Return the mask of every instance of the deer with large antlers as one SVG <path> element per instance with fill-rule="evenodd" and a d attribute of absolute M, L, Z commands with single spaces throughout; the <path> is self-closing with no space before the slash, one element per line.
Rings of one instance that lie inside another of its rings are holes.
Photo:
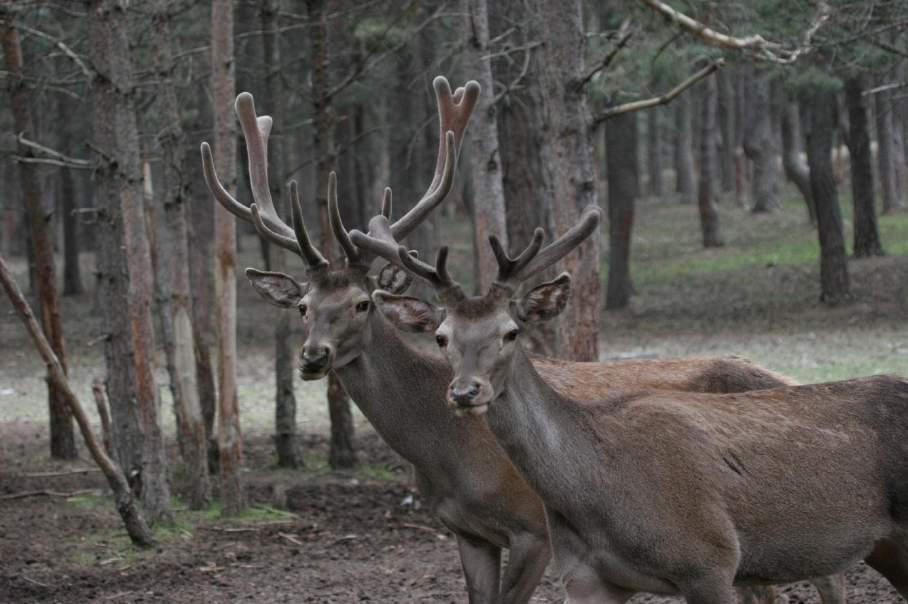
<path fill-rule="evenodd" d="M 283 222 L 276 213 L 267 182 L 267 140 L 271 125 L 270 117 L 256 116 L 251 95 L 241 94 L 235 104 L 247 145 L 254 204 L 246 207 L 230 196 L 216 178 L 208 145 L 201 146 L 205 178 L 216 200 L 238 217 L 253 223 L 263 237 L 298 254 L 308 267 L 303 283 L 287 275 L 246 269 L 254 288 L 272 304 L 300 311 L 307 334 L 300 353 L 302 379 L 318 379 L 333 370 L 374 428 L 394 450 L 414 465 L 419 489 L 457 539 L 471 603 L 527 603 L 549 562 L 550 551 L 541 501 L 525 483 L 480 417 L 453 418 L 444 402 L 451 372 L 444 360 L 412 348 L 373 305 L 369 295 L 378 287 L 401 294 L 409 284 L 409 276 L 391 263 L 375 277 L 369 275 L 369 267 L 377 256 L 370 244 L 378 241 L 393 249 L 441 202 L 452 186 L 459 146 L 480 89 L 472 82 L 452 93 L 444 77 L 434 81 L 440 124 L 440 144 L 435 174 L 425 196 L 399 220 L 391 221 L 391 190 L 386 190 L 380 214 L 370 220 L 368 234 L 346 230 L 340 219 L 335 176 L 330 176 L 328 197 L 330 225 L 345 257 L 333 265 L 314 247 L 303 223 L 296 183 L 290 186 L 292 226 Z M 642 382 L 649 386 L 710 391 L 735 391 L 779 386 L 786 380 L 740 359 L 629 362 L 620 364 L 576 363 L 569 366 L 557 361 L 533 359 L 539 371 L 572 396 L 583 396 L 580 383 L 597 390 Z M 500 577 L 500 549 L 510 548 L 509 564 Z M 368 237 L 366 247 L 356 237 Z"/>
<path fill-rule="evenodd" d="M 571 603 L 621 603 L 638 591 L 683 595 L 690 604 L 728 604 L 736 601 L 735 586 L 784 582 L 839 573 L 861 559 L 884 575 L 902 596 L 908 597 L 908 380 L 887 376 L 731 394 L 654 391 L 644 385 L 608 392 L 598 402 L 583 401 L 553 388 L 521 346 L 521 327 L 559 315 L 569 298 L 571 279 L 567 273 L 517 296 L 519 285 L 564 256 L 594 232 L 600 217 L 598 208 L 586 211 L 577 225 L 543 250 L 540 230 L 524 252 L 512 259 L 494 238 L 490 240 L 500 268 L 497 280 L 483 297 L 469 298 L 445 270 L 446 250 L 442 248 L 434 267 L 396 249 L 397 262 L 433 285 L 445 307 L 440 309 L 411 298 L 374 291 L 373 300 L 387 316 L 406 328 L 434 332 L 455 373 L 447 391 L 448 403 L 462 415 L 485 416 L 498 441 L 544 503 L 557 570 Z"/>

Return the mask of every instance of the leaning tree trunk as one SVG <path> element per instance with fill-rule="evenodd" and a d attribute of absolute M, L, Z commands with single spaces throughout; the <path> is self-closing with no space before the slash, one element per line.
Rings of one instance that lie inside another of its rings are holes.
<path fill-rule="evenodd" d="M 735 191 L 735 115 L 734 74 L 729 67 L 721 70 L 717 73 L 718 103 L 718 118 L 721 141 L 718 160 L 721 186 L 722 191 L 727 193 Z"/>
<path fill-rule="evenodd" d="M 836 126 L 836 104 L 830 101 L 832 93 L 824 87 L 813 85 L 801 90 L 800 99 L 807 144 L 806 146 L 813 198 L 816 204 L 818 233 L 821 258 L 821 301 L 831 306 L 851 297 L 841 213 L 838 200 L 831 156 L 833 140 Z"/>
<path fill-rule="evenodd" d="M 707 248 L 724 246 L 719 229 L 719 218 L 716 206 L 715 194 L 716 140 L 712 135 L 717 127 L 716 121 L 717 107 L 717 88 L 715 75 L 711 75 L 704 81 L 702 89 L 701 109 L 700 166 L 700 173 L 698 187 L 698 204 L 703 246 Z"/>
<path fill-rule="evenodd" d="M 662 156 L 662 138 L 661 117 L 662 113 L 659 107 L 654 107 L 647 112 L 647 126 L 648 194 L 654 197 L 661 197 L 664 190 Z"/>
<path fill-rule="evenodd" d="M 36 281 L 42 327 L 64 372 L 66 368 L 63 331 L 53 254 L 53 242 L 48 226 L 49 218 L 43 207 L 37 167 L 33 163 L 19 162 L 19 180 L 29 225 L 32 255 L 36 274 Z M 6 62 L 9 95 L 16 131 L 27 138 L 35 139 L 35 129 L 31 111 L 32 95 L 25 83 L 22 67 L 23 61 L 18 32 L 4 20 L 0 26 L 0 34 Z M 48 380 L 48 403 L 50 419 L 50 448 L 51 456 L 58 459 L 75 459 L 77 455 L 72 414 L 56 384 Z M 30 148 L 19 143 L 17 152 L 24 157 L 32 155 Z"/>
<path fill-rule="evenodd" d="M 878 228 L 875 207 L 875 196 L 868 113 L 863 94 L 863 77 L 853 76 L 845 81 L 845 96 L 849 119 L 849 132 L 847 141 L 850 157 L 853 212 L 854 256 L 859 257 L 884 255 Z"/>
<path fill-rule="evenodd" d="M 808 165 L 801 159 L 801 131 L 797 103 L 786 100 L 784 110 L 781 116 L 781 131 L 783 167 L 787 179 L 796 185 L 804 200 L 808 213 L 808 219 L 812 225 L 816 225 L 816 211 L 811 189 Z"/>
<path fill-rule="evenodd" d="M 278 17 L 279 1 L 267 0 L 261 4 L 261 16 L 263 51 L 266 76 L 264 105 L 273 117 L 274 131 L 269 144 L 269 165 L 272 176 L 270 182 L 272 197 L 276 200 L 285 200 L 284 187 L 286 168 L 283 140 L 286 126 L 285 95 L 282 83 L 280 36 Z M 279 310 L 275 323 L 275 434 L 274 438 L 278 466 L 292 468 L 303 467 L 303 456 L 296 428 L 296 413 L 297 405 L 294 393 L 292 350 L 290 344 L 290 312 Z M 285 272 L 286 261 L 284 250 L 277 246 L 265 246 L 269 251 L 271 271 Z"/>
<path fill-rule="evenodd" d="M 111 404 L 114 446 L 122 466 L 132 480 L 132 487 L 140 491 L 144 505 L 152 521 L 169 518 L 170 493 L 167 482 L 165 453 L 158 415 L 159 401 L 154 376 L 154 335 L 151 308 L 153 293 L 151 256 L 146 227 L 132 69 L 128 39 L 126 8 L 117 0 L 90 0 L 86 5 L 91 15 L 89 34 L 91 63 L 98 71 L 92 79 L 94 147 L 103 153 L 96 179 L 103 219 L 97 224 L 103 236 L 99 266 L 103 288 L 101 296 L 108 330 L 105 349 L 108 371 L 107 389 Z"/>
<path fill-rule="evenodd" d="M 497 126 L 497 115 L 489 46 L 489 20 L 487 0 L 461 0 L 461 9 L 465 16 L 467 34 L 462 58 L 466 72 L 478 81 L 482 89 L 482 93 L 478 101 L 470 131 L 471 147 L 466 154 L 471 167 L 473 187 L 473 215 L 474 237 L 481 249 L 476 249 L 478 261 L 477 286 L 479 291 L 486 291 L 497 275 L 497 263 L 493 255 L 483 252 L 490 235 L 498 236 L 504 248 L 508 249 L 504 196 Z"/>
<path fill-rule="evenodd" d="M 310 53 L 313 108 L 315 127 L 315 145 L 318 156 L 317 179 L 317 196 L 320 214 L 321 234 L 321 250 L 330 258 L 336 258 L 336 248 L 328 221 L 327 199 L 328 174 L 336 169 L 335 130 L 335 116 L 330 94 L 329 53 L 329 36 L 326 0 L 305 0 L 312 27 L 310 33 Z M 329 454 L 329 464 L 334 469 L 354 467 L 356 461 L 353 441 L 354 435 L 354 426 L 350 400 L 336 376 L 332 371 L 328 376 L 327 393 L 331 431 Z"/>
<path fill-rule="evenodd" d="M 627 113 L 617 115 L 605 123 L 606 156 L 608 179 L 609 251 L 606 308 L 610 310 L 623 308 L 628 305 L 632 291 L 630 271 L 630 249 L 635 207 L 635 174 L 638 170 L 637 153 L 638 130 L 636 113 Z"/>
<path fill-rule="evenodd" d="M 187 161 L 186 138 L 183 131 L 175 88 L 169 84 L 160 87 L 155 99 L 155 113 L 161 121 L 157 129 L 161 153 L 162 191 L 157 233 L 157 284 L 160 294 L 161 333 L 163 337 L 181 451 L 189 476 L 189 508 L 204 509 L 210 504 L 211 490 L 208 468 L 206 430 L 200 402 L 195 359 L 196 342 L 192 319 L 192 299 L 190 282 L 188 229 L 186 220 L 188 193 L 182 178 L 183 168 Z M 174 46 L 170 21 L 171 0 L 156 0 L 150 29 L 153 65 L 159 77 L 173 72 L 174 64 L 171 50 Z"/>
<path fill-rule="evenodd" d="M 776 151 L 772 133 L 771 96 L 771 86 L 768 76 L 758 73 L 752 83 L 753 96 L 748 105 L 751 114 L 749 122 L 746 127 L 743 147 L 746 155 L 753 163 L 753 201 L 752 212 L 757 213 L 768 212 L 780 206 L 778 185 L 779 177 L 776 161 Z"/>
<path fill-rule="evenodd" d="M 242 445 L 236 379 L 236 243 L 235 218 L 218 203 L 214 209 L 215 302 L 218 337 L 218 435 L 222 512 L 226 515 L 235 515 L 244 509 L 246 504 L 241 475 Z M 214 104 L 214 159 L 217 172 L 230 189 L 235 189 L 237 145 L 233 107 L 235 95 L 234 2 L 217 0 L 212 5 L 211 32 L 212 95 Z"/>
<path fill-rule="evenodd" d="M 675 126 L 674 159 L 676 178 L 676 191 L 679 195 L 682 203 L 692 203 L 695 197 L 695 172 L 693 156 L 693 139 L 691 101 L 691 94 L 682 94 L 675 102 Z"/>

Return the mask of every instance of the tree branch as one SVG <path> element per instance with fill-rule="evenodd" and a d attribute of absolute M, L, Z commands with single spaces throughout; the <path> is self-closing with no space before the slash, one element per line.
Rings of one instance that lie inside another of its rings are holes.
<path fill-rule="evenodd" d="M 724 63 L 723 59 L 718 59 L 692 75 L 663 95 L 613 106 L 599 114 L 593 121 L 593 125 L 597 126 L 611 118 L 621 114 L 643 110 L 668 103 L 698 82 L 704 79 L 722 67 Z"/>
<path fill-rule="evenodd" d="M 614 47 L 606 54 L 604 58 L 581 79 L 576 83 L 576 89 L 580 90 L 598 73 L 608 68 L 618 54 L 627 44 L 633 34 L 629 27 L 631 21 L 625 20 L 620 27 L 618 34 L 618 40 Z"/>
<path fill-rule="evenodd" d="M 801 56 L 813 50 L 812 39 L 820 28 L 831 16 L 831 10 L 826 0 L 818 0 L 816 15 L 802 38 L 801 44 L 795 48 L 784 48 L 781 44 L 769 41 L 759 34 L 743 37 L 736 37 L 724 34 L 708 27 L 704 24 L 680 12 L 660 0 L 637 0 L 644 5 L 661 14 L 680 27 L 699 38 L 705 43 L 711 46 L 729 50 L 753 52 L 755 57 L 774 63 L 791 64 Z"/>
<path fill-rule="evenodd" d="M 85 169 L 90 169 L 94 166 L 93 161 L 74 158 L 68 156 L 62 153 L 33 141 L 26 138 L 23 133 L 19 133 L 17 137 L 17 141 L 20 145 L 34 150 L 49 157 L 50 158 L 33 158 L 17 157 L 17 160 L 26 163 L 49 163 L 62 166 Z"/>
<path fill-rule="evenodd" d="M 82 72 L 87 78 L 91 79 L 97 73 L 83 59 L 61 40 L 44 32 L 40 31 L 19 23 L 11 23 L 11 26 L 22 31 L 27 32 L 36 36 L 42 38 L 51 42 L 68 57 L 76 63 Z"/>

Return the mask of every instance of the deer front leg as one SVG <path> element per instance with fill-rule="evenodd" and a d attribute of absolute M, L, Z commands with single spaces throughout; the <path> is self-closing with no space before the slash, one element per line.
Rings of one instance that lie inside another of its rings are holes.
<path fill-rule="evenodd" d="M 737 591 L 733 585 L 734 571 L 724 572 L 720 569 L 716 569 L 716 571 L 699 577 L 685 585 L 679 586 L 687 604 L 734 604 L 738 602 Z"/>
<path fill-rule="evenodd" d="M 457 540 L 461 562 L 467 586 L 469 604 L 497 604 L 499 588 L 501 549 L 486 541 L 467 535 L 457 534 Z"/>
<path fill-rule="evenodd" d="M 509 555 L 509 559 L 501 587 L 501 604 L 524 604 L 529 601 L 534 591 L 542 578 L 551 556 L 549 544 L 547 539 L 541 539 L 533 534 L 512 540 Z"/>
<path fill-rule="evenodd" d="M 843 574 L 832 575 L 811 579 L 811 583 L 815 586 L 820 596 L 822 604 L 846 604 L 846 597 L 845 578 Z"/>

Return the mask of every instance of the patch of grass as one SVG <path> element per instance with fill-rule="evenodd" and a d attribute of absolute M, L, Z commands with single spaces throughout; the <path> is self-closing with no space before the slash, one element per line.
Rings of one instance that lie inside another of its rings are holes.
<path fill-rule="evenodd" d="M 259 504 L 252 504 L 239 514 L 230 516 L 224 516 L 220 501 L 215 501 L 208 509 L 196 513 L 201 515 L 202 519 L 209 522 L 219 522 L 224 521 L 236 524 L 254 524 L 260 522 L 272 522 L 278 520 L 291 520 L 297 517 L 293 514 L 267 505 Z"/>
<path fill-rule="evenodd" d="M 392 481 L 397 480 L 397 476 L 385 466 L 380 464 L 370 464 L 366 463 L 361 465 L 358 469 L 359 473 L 369 479 L 376 481 Z"/>

